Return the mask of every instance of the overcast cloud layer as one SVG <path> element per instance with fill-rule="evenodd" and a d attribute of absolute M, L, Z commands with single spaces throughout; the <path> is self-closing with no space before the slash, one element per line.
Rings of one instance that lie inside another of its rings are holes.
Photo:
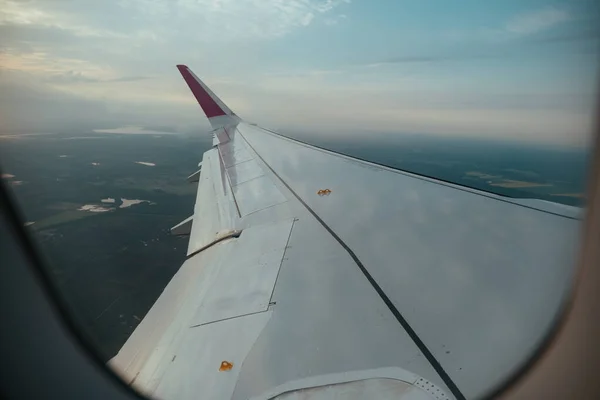
<path fill-rule="evenodd" d="M 88 129 L 112 129 L 127 125 L 163 131 L 205 130 L 208 126 L 174 65 L 186 63 L 240 116 L 268 127 L 336 135 L 381 132 L 413 132 L 518 139 L 581 145 L 589 139 L 598 65 L 598 11 L 593 1 L 523 1 L 483 2 L 406 0 L 391 3 L 352 0 L 115 0 L 100 1 L 0 0 L 0 128 L 4 133 Z"/>

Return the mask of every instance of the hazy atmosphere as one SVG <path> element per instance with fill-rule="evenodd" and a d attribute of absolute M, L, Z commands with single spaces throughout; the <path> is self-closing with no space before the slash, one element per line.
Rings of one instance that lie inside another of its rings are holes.
<path fill-rule="evenodd" d="M 208 127 L 174 66 L 180 62 L 189 65 L 231 108 L 244 118 L 275 129 L 351 135 L 367 131 L 404 132 L 515 139 L 581 146 L 588 141 L 596 82 L 599 38 L 594 22 L 598 15 L 594 1 L 389 1 L 314 0 L 113 0 L 101 1 L 0 0 L 0 108 L 3 133 L 35 132 L 132 127 L 161 131 L 187 132 Z"/>

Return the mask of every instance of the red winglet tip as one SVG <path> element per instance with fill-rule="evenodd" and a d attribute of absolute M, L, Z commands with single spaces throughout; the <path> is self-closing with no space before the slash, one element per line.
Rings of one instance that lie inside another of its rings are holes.
<path fill-rule="evenodd" d="M 226 115 L 226 113 L 217 103 L 205 89 L 191 72 L 189 68 L 185 65 L 179 64 L 177 67 L 185 81 L 188 85 L 194 96 L 200 105 L 207 117 L 210 118 L 218 116 Z"/>

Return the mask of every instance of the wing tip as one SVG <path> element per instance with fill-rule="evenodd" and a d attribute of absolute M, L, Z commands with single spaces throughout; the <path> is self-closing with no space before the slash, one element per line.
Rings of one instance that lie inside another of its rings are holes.
<path fill-rule="evenodd" d="M 183 64 L 176 64 L 177 68 L 194 96 L 208 118 L 216 117 L 231 114 L 230 110 L 220 101 L 217 96 L 213 94 L 190 69 L 190 68 Z"/>

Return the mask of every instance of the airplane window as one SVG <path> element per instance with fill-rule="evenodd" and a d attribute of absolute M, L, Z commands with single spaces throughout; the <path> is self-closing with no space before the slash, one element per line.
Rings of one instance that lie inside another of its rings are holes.
<path fill-rule="evenodd" d="M 100 357 L 137 391 L 161 398 L 186 398 L 176 379 L 189 379 L 176 364 L 218 373 L 208 397 L 245 398 L 267 394 L 284 397 L 283 386 L 308 378 L 297 390 L 315 387 L 312 376 L 341 387 L 334 375 L 354 371 L 361 384 L 348 385 L 366 396 L 381 390 L 383 376 L 364 372 L 396 367 L 418 376 L 421 390 L 457 398 L 481 398 L 497 390 L 523 368 L 549 338 L 571 293 L 581 220 L 584 216 L 598 81 L 600 39 L 598 5 L 591 1 L 536 1 L 459 2 L 314 0 L 214 1 L 123 0 L 63 2 L 0 0 L 0 165 L 3 181 L 19 204 L 27 231 L 34 237 L 67 312 Z M 205 351 L 198 343 L 212 343 L 218 354 Z M 230 376 L 230 386 L 223 386 L 220 376 Z"/>

